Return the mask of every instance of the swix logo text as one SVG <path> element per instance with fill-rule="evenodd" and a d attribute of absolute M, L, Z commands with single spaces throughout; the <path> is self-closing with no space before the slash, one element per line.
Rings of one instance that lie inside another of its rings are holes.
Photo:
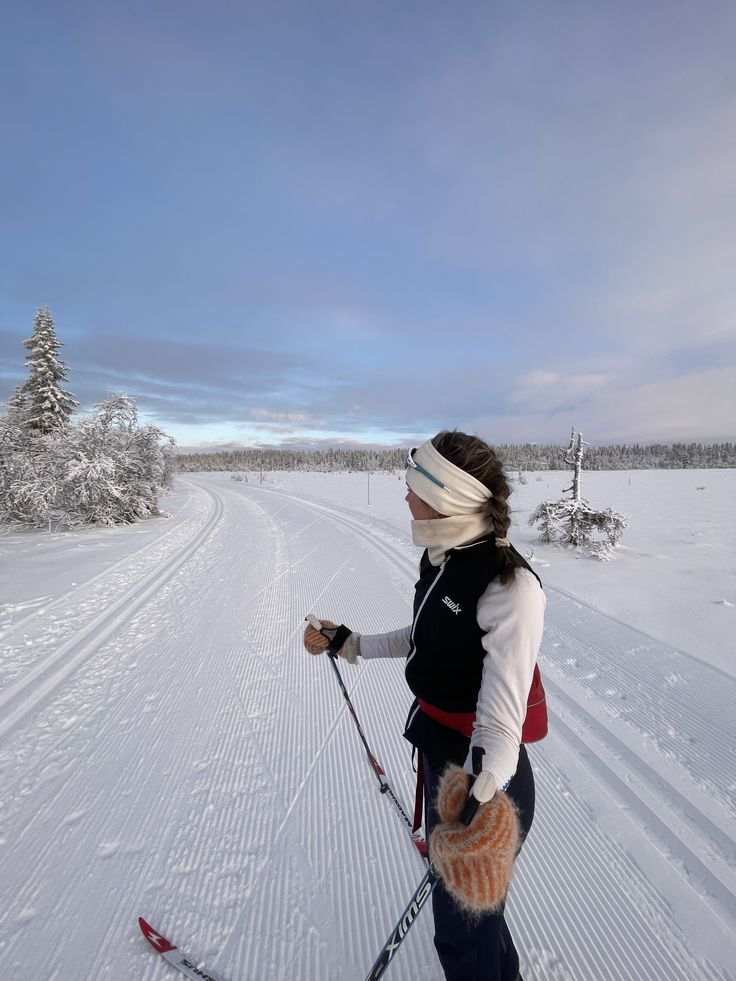
<path fill-rule="evenodd" d="M 432 891 L 432 881 L 428 879 L 423 882 L 406 912 L 391 940 L 385 950 L 388 955 L 387 961 L 391 959 L 395 951 L 399 946 L 410 927 Z"/>
<path fill-rule="evenodd" d="M 451 600 L 450 596 L 445 596 L 442 601 L 452 612 L 456 614 L 460 614 L 461 610 L 460 605 L 456 602 Z"/>
<path fill-rule="evenodd" d="M 198 969 L 196 965 L 187 959 L 186 957 L 182 957 L 181 962 L 184 966 L 193 971 L 194 974 L 205 981 L 215 981 L 215 979 L 210 975 Z"/>

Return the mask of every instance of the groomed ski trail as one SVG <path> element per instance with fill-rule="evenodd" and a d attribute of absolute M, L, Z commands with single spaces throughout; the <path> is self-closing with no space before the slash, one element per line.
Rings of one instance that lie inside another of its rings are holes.
<path fill-rule="evenodd" d="M 134 968 L 141 981 L 166 978 L 171 969 L 154 959 L 131 926 L 141 914 L 204 959 L 213 972 L 231 981 L 303 981 L 362 978 L 423 872 L 421 861 L 376 786 L 328 665 L 300 649 L 304 614 L 311 610 L 369 631 L 402 626 L 408 616 L 418 553 L 386 522 L 266 487 L 235 483 L 225 475 L 186 475 L 189 540 L 172 548 L 162 580 L 142 596 L 143 579 L 118 567 L 110 601 L 121 600 L 103 638 L 61 676 L 60 644 L 93 645 L 87 618 L 76 635 L 49 640 L 52 625 L 39 618 L 37 656 L 19 643 L 12 685 L 35 669 L 40 681 L 23 687 L 24 710 L 0 740 L 0 780 L 4 789 L 0 823 L 0 957 L 16 981 L 117 978 Z M 671 734 L 646 731 L 647 681 L 662 655 L 643 634 L 616 638 L 610 619 L 549 588 L 549 615 L 543 657 L 550 684 L 551 736 L 532 750 L 538 787 L 538 813 L 512 888 L 510 916 L 523 952 L 526 981 L 729 978 L 736 951 L 733 939 L 733 821 L 725 785 L 722 800 L 704 792 L 710 771 L 698 771 L 715 747 L 706 729 L 684 749 Z M 401 798 L 410 804 L 413 790 L 409 747 L 399 736 L 409 701 L 401 665 L 383 662 L 342 669 L 367 735 Z M 393 981 L 441 981 L 427 911 L 390 967 Z M 634 712 L 628 719 L 601 673 L 623 646 L 644 652 L 626 667 Z M 734 691 L 724 682 L 716 692 L 692 686 L 716 719 Z M 677 684 L 659 690 L 656 711 L 683 711 Z M 646 822 L 652 812 L 674 836 L 668 846 Z M 687 863 L 695 856 L 707 875 Z M 713 880 L 725 891 L 712 896 Z"/>
<path fill-rule="evenodd" d="M 561 590 L 548 586 L 548 617 L 542 656 L 553 719 L 553 738 L 532 748 L 538 787 L 537 822 L 521 859 L 509 916 L 530 954 L 525 976 L 573 978 L 726 978 L 732 975 L 717 963 L 730 963 L 736 919 L 736 837 L 729 796 L 735 786 L 721 748 L 733 744 L 731 704 L 736 700 L 736 683 L 726 675 L 598 611 Z M 287 498 L 328 516 L 363 548 L 376 548 L 389 576 L 404 577 L 410 595 L 417 565 L 392 526 L 331 504 L 310 502 L 291 493 L 261 489 L 260 495 Z M 572 692 L 561 687 L 566 672 L 584 676 L 584 684 Z M 719 784 L 714 775 L 719 762 L 726 766 Z M 698 724 L 698 738 L 691 738 L 690 729 Z M 570 722 L 584 734 L 577 738 Z M 359 684 L 372 684 L 369 674 Z M 554 908 L 566 910 L 560 918 Z"/>

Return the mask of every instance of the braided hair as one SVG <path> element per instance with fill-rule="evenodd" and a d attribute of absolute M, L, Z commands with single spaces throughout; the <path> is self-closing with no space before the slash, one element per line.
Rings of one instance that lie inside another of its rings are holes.
<path fill-rule="evenodd" d="M 481 513 L 490 520 L 495 539 L 505 539 L 510 525 L 510 512 L 508 501 L 511 491 L 500 459 L 492 447 L 478 437 L 459 432 L 444 430 L 430 440 L 437 451 L 456 466 L 473 476 L 491 491 L 492 496 L 485 505 Z M 504 585 L 513 579 L 516 567 L 513 550 L 507 546 L 499 547 L 500 580 Z"/>

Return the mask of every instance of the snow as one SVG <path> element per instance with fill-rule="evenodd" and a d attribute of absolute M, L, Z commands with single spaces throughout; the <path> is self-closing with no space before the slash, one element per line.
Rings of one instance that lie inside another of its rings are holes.
<path fill-rule="evenodd" d="M 182 476 L 164 505 L 171 515 L 124 528 L 5 535 L 0 541 L 0 961 L 13 981 L 171 977 L 173 970 L 151 951 L 137 929 L 139 915 L 227 981 L 363 979 L 422 875 L 422 863 L 393 809 L 380 793 L 328 663 L 303 652 L 300 636 L 307 611 L 338 619 L 368 633 L 406 624 L 419 555 L 409 538 L 403 478 L 390 475 L 280 473 L 235 483 L 226 473 Z M 507 909 L 527 981 L 736 978 L 736 810 L 733 528 L 734 471 L 638 471 L 583 474 L 583 494 L 598 508 L 612 507 L 630 516 L 622 545 L 607 564 L 537 544 L 525 518 L 539 501 L 559 496 L 570 474 L 527 474 L 512 498 L 517 513 L 510 536 L 544 579 L 549 605 L 541 660 L 551 711 L 550 736 L 530 749 L 539 793 L 535 823 L 519 861 Z M 413 801 L 410 749 L 400 735 L 409 700 L 400 663 L 340 665 L 369 741 L 406 807 Z M 386 974 L 395 981 L 442 981 L 431 941 L 431 914 L 423 912 Z"/>

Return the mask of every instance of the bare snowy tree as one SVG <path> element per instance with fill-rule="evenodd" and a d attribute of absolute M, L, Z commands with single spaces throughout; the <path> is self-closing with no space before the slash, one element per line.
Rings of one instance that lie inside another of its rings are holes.
<path fill-rule="evenodd" d="M 582 548 L 590 554 L 602 560 L 609 559 L 613 550 L 620 540 L 628 521 L 624 516 L 610 509 L 602 511 L 594 509 L 581 493 L 581 478 L 584 441 L 580 432 L 576 435 L 574 427 L 565 460 L 573 469 L 573 484 L 563 492 L 571 494 L 571 498 L 542 502 L 528 520 L 530 525 L 538 525 L 540 529 L 540 541 Z"/>
<path fill-rule="evenodd" d="M 29 368 L 29 377 L 22 389 L 28 400 L 27 429 L 35 435 L 46 435 L 66 425 L 74 408 L 79 404 L 73 395 L 62 388 L 61 383 L 67 379 L 68 367 L 58 356 L 62 345 L 56 334 L 53 319 L 48 308 L 39 308 L 36 312 L 33 335 L 22 343 L 31 353 L 25 357 Z"/>
<path fill-rule="evenodd" d="M 173 439 L 153 425 L 139 425 L 136 406 L 131 398 L 121 393 L 109 398 L 98 405 L 93 416 L 70 428 L 65 440 L 67 449 L 65 466 L 60 483 L 58 503 L 67 516 L 67 525 L 90 523 L 105 525 L 127 523 L 159 513 L 158 500 L 160 494 L 171 478 Z"/>
<path fill-rule="evenodd" d="M 578 433 L 577 446 L 575 444 L 575 430 L 573 426 L 571 433 L 570 441 L 567 453 L 565 457 L 565 461 L 568 465 L 573 467 L 573 485 L 564 492 L 572 492 L 573 501 L 581 501 L 581 480 L 583 449 L 584 444 L 581 433 Z"/>

